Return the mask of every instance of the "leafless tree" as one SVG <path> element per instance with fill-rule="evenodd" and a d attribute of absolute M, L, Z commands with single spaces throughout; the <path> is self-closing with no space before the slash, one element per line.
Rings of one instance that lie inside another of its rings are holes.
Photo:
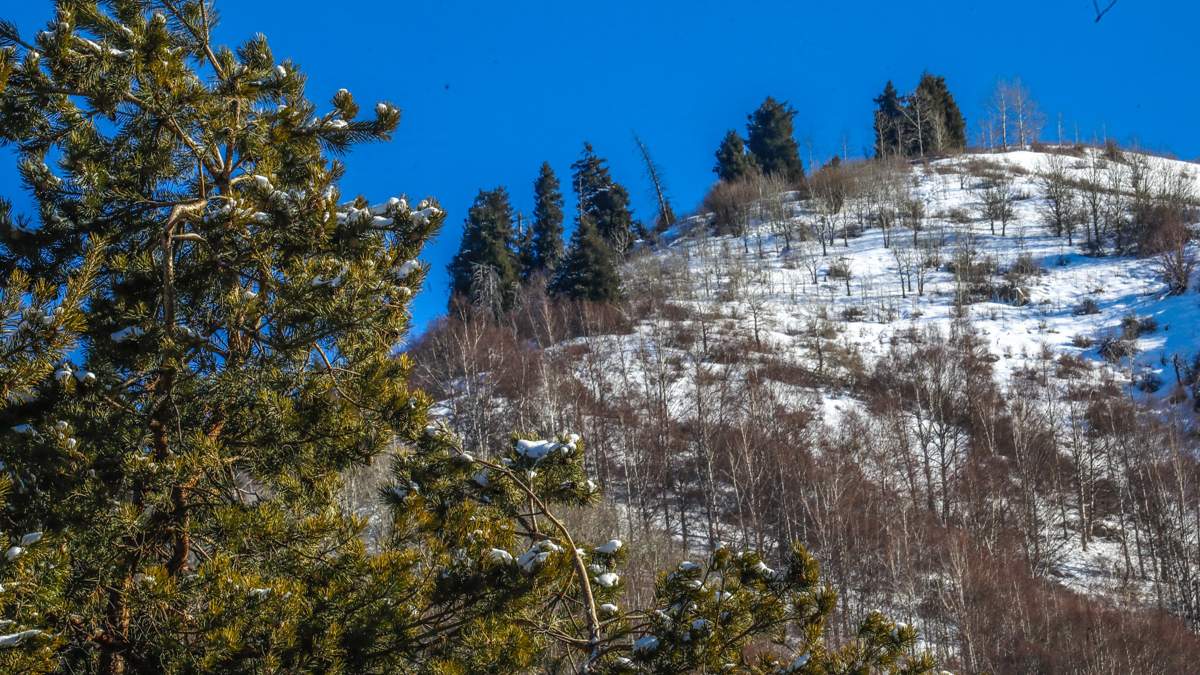
<path fill-rule="evenodd" d="M 652 159 L 648 147 L 638 135 L 634 132 L 633 137 L 636 146 L 643 161 L 646 173 L 656 198 L 658 206 L 658 213 L 656 217 L 655 228 L 656 232 L 664 231 L 674 225 L 675 216 L 669 200 L 661 167 Z"/>
<path fill-rule="evenodd" d="M 1010 132 L 1016 135 L 1014 139 L 1018 147 L 1027 147 L 1037 141 L 1045 124 L 1045 118 L 1028 90 L 1018 77 L 1011 81 L 1002 80 L 997 83 L 991 98 L 987 120 L 987 128 L 999 134 L 999 146 L 1003 151 L 1010 148 Z"/>
<path fill-rule="evenodd" d="M 1068 173 L 1067 159 L 1063 155 L 1055 153 L 1047 156 L 1045 167 L 1038 173 L 1038 181 L 1043 193 L 1041 208 L 1043 220 L 1056 236 L 1068 236 L 1068 245 L 1073 245 L 1073 236 L 1079 213 L 1076 190 Z"/>

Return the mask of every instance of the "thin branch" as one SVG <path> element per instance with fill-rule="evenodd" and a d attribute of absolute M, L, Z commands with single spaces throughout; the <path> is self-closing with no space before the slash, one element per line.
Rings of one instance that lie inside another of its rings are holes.
<path fill-rule="evenodd" d="M 1104 16 L 1117 4 L 1118 0 L 1111 0 L 1102 8 L 1099 0 L 1093 0 L 1093 6 L 1096 14 L 1094 22 L 1099 23 Z"/>

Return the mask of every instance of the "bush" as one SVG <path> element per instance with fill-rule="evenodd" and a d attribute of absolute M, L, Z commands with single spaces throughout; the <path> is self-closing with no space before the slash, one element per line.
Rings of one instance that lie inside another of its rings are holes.
<path fill-rule="evenodd" d="M 1040 275 L 1044 271 L 1042 267 L 1036 263 L 1032 255 L 1027 253 L 1021 253 L 1013 263 L 1009 269 L 1009 274 L 1014 274 L 1024 276 Z"/>
<path fill-rule="evenodd" d="M 1141 336 L 1146 334 L 1153 333 L 1158 327 L 1156 319 L 1152 317 L 1138 317 L 1134 315 L 1128 315 L 1123 318 L 1121 323 L 1122 337 L 1127 340 L 1135 340 Z"/>
<path fill-rule="evenodd" d="M 1147 393 L 1153 393 L 1159 390 L 1163 384 L 1163 379 L 1156 373 L 1152 371 L 1146 371 L 1139 376 L 1135 382 L 1135 386 L 1141 391 Z"/>
<path fill-rule="evenodd" d="M 827 274 L 827 278 L 832 279 L 846 279 L 851 278 L 852 274 L 848 260 L 843 258 L 839 258 L 828 265 Z"/>
<path fill-rule="evenodd" d="M 1098 303 L 1094 298 L 1089 297 L 1084 299 L 1078 307 L 1077 306 L 1073 313 L 1078 316 L 1098 314 L 1100 311 Z"/>
<path fill-rule="evenodd" d="M 1131 357 L 1135 355 L 1137 351 L 1135 341 L 1124 339 L 1120 337 L 1110 335 L 1102 338 L 1098 344 L 1098 352 L 1102 358 L 1111 363 L 1116 363 L 1125 358 Z"/>

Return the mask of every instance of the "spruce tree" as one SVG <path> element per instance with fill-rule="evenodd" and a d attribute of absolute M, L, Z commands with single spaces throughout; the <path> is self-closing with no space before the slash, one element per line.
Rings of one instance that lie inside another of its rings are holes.
<path fill-rule="evenodd" d="M 534 185 L 535 204 L 532 231 L 532 254 L 531 259 L 532 271 L 552 274 L 563 257 L 563 198 L 557 177 L 548 162 L 543 162 Z"/>
<path fill-rule="evenodd" d="M 924 137 L 938 141 L 929 146 L 927 150 L 937 153 L 961 151 L 966 145 L 965 120 L 946 84 L 944 77 L 932 75 L 926 72 L 922 77 L 912 97 L 923 101 L 929 111 L 922 122 L 926 125 Z"/>
<path fill-rule="evenodd" d="M 550 292 L 577 300 L 587 300 L 595 302 L 611 302 L 620 298 L 620 279 L 612 251 L 588 215 L 582 215 L 578 221 L 565 257 L 551 285 Z"/>
<path fill-rule="evenodd" d="M 778 102 L 770 96 L 763 103 L 755 112 L 748 116 L 748 130 L 747 145 L 757 164 L 764 174 L 778 176 L 791 183 L 797 183 L 803 180 L 804 172 L 799 155 L 798 145 L 793 136 L 793 121 L 796 111 L 785 102 Z"/>
<path fill-rule="evenodd" d="M 606 161 L 596 155 L 590 143 L 585 143 L 582 155 L 572 166 L 574 186 L 579 200 L 579 211 L 589 219 L 606 243 L 617 253 L 622 253 L 630 246 L 637 235 L 629 203 L 630 199 L 627 190 L 612 179 Z"/>
<path fill-rule="evenodd" d="M 889 80 L 880 96 L 875 98 L 876 110 L 874 116 L 875 146 L 875 154 L 877 158 L 883 158 L 905 154 L 904 118 L 901 99 L 893 83 Z"/>
<path fill-rule="evenodd" d="M 758 170 L 754 155 L 747 153 L 745 142 L 735 129 L 727 132 L 715 154 L 716 163 L 713 169 L 719 180 L 729 182 L 735 181 L 753 174 Z"/>
<path fill-rule="evenodd" d="M 517 284 L 520 269 L 515 250 L 516 246 L 512 210 L 506 188 L 499 187 L 492 190 L 479 190 L 465 220 L 459 250 L 448 266 L 451 283 L 451 303 L 464 298 L 493 312 L 498 312 L 508 307 Z"/>

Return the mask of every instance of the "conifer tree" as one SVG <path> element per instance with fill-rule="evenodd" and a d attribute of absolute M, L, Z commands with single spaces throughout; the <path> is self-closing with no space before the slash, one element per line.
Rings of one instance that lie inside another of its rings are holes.
<path fill-rule="evenodd" d="M 736 130 L 731 129 L 727 132 L 715 154 L 716 162 L 713 171 L 721 181 L 732 182 L 751 175 L 758 170 L 754 155 L 747 153 L 745 142 Z"/>
<path fill-rule="evenodd" d="M 925 106 L 925 115 L 909 117 L 913 119 L 919 119 L 922 127 L 920 136 L 926 139 L 925 148 L 927 153 L 939 154 L 963 150 L 966 144 L 965 121 L 943 77 L 932 75 L 925 72 L 910 99 L 915 104 Z M 916 137 L 915 133 L 909 137 Z"/>
<path fill-rule="evenodd" d="M 534 185 L 535 204 L 532 231 L 532 244 L 531 267 L 532 271 L 552 274 L 563 257 L 563 198 L 557 177 L 548 162 L 544 162 Z"/>
<path fill-rule="evenodd" d="M 902 109 L 902 101 L 893 83 L 889 80 L 880 96 L 874 99 L 877 108 L 874 117 L 875 145 L 875 154 L 877 158 L 882 158 L 903 155 L 905 151 L 904 117 Z"/>
<path fill-rule="evenodd" d="M 360 540 L 365 522 L 336 508 L 340 471 L 388 451 L 394 438 L 417 434 L 424 399 L 404 386 L 408 362 L 392 356 L 408 325 L 407 301 L 424 275 L 414 256 L 443 218 L 435 203 L 409 204 L 401 197 L 371 208 L 361 199 L 342 201 L 337 182 L 343 168 L 334 158 L 358 143 L 390 138 L 400 110 L 385 101 L 364 118 L 349 91 L 320 106 L 305 98 L 305 77 L 289 62 L 278 62 L 260 35 L 231 50 L 208 41 L 215 16 L 210 3 L 127 1 L 106 3 L 61 0 L 46 30 L 29 39 L 5 23 L 0 29 L 0 140 L 19 153 L 22 181 L 35 202 L 34 218 L 0 217 L 0 268 L 6 272 L 8 310 L 19 297 L 44 338 L 19 327 L 4 333 L 5 348 L 32 355 L 31 363 L 3 384 L 10 394 L 0 411 L 0 458 L 14 487 L 0 516 L 0 530 L 20 536 L 0 564 L 0 580 L 38 573 L 43 579 L 0 598 L 7 634 L 0 641 L 0 669 L 10 672 L 141 672 L 360 671 L 404 637 L 396 631 L 414 607 L 394 601 L 426 583 L 405 552 L 371 557 Z M 54 289 L 84 281 L 88 292 L 49 311 Z M 74 344 L 55 343 L 71 332 L 81 336 Z"/>
<path fill-rule="evenodd" d="M 764 174 L 778 176 L 791 183 L 796 183 L 803 180 L 804 172 L 799 155 L 798 145 L 793 136 L 793 121 L 796 111 L 785 102 L 778 102 L 770 96 L 763 103 L 755 112 L 748 116 L 748 130 L 747 145 L 757 164 Z"/>
<path fill-rule="evenodd" d="M 579 211 L 589 219 L 606 243 L 618 254 L 626 250 L 637 235 L 629 203 L 630 199 L 627 190 L 612 179 L 606 161 L 596 155 L 590 143 L 585 143 L 582 155 L 572 166 L 574 186 L 579 200 Z"/>
<path fill-rule="evenodd" d="M 523 213 L 518 212 L 516 220 L 515 240 L 516 258 L 521 280 L 526 281 L 539 271 L 536 264 L 534 235 L 532 225 L 526 224 Z"/>
<path fill-rule="evenodd" d="M 620 298 L 620 278 L 611 249 L 603 239 L 589 217 L 585 215 L 579 218 L 565 257 L 550 287 L 552 293 L 578 300 L 587 300 L 597 302 L 611 302 Z"/>
<path fill-rule="evenodd" d="M 458 252 L 448 266 L 451 281 L 452 305 L 456 298 L 465 298 L 494 312 L 501 311 L 509 306 L 518 280 L 520 269 L 515 250 L 516 246 L 512 210 L 506 188 L 500 187 L 492 190 L 480 190 L 468 211 Z"/>

